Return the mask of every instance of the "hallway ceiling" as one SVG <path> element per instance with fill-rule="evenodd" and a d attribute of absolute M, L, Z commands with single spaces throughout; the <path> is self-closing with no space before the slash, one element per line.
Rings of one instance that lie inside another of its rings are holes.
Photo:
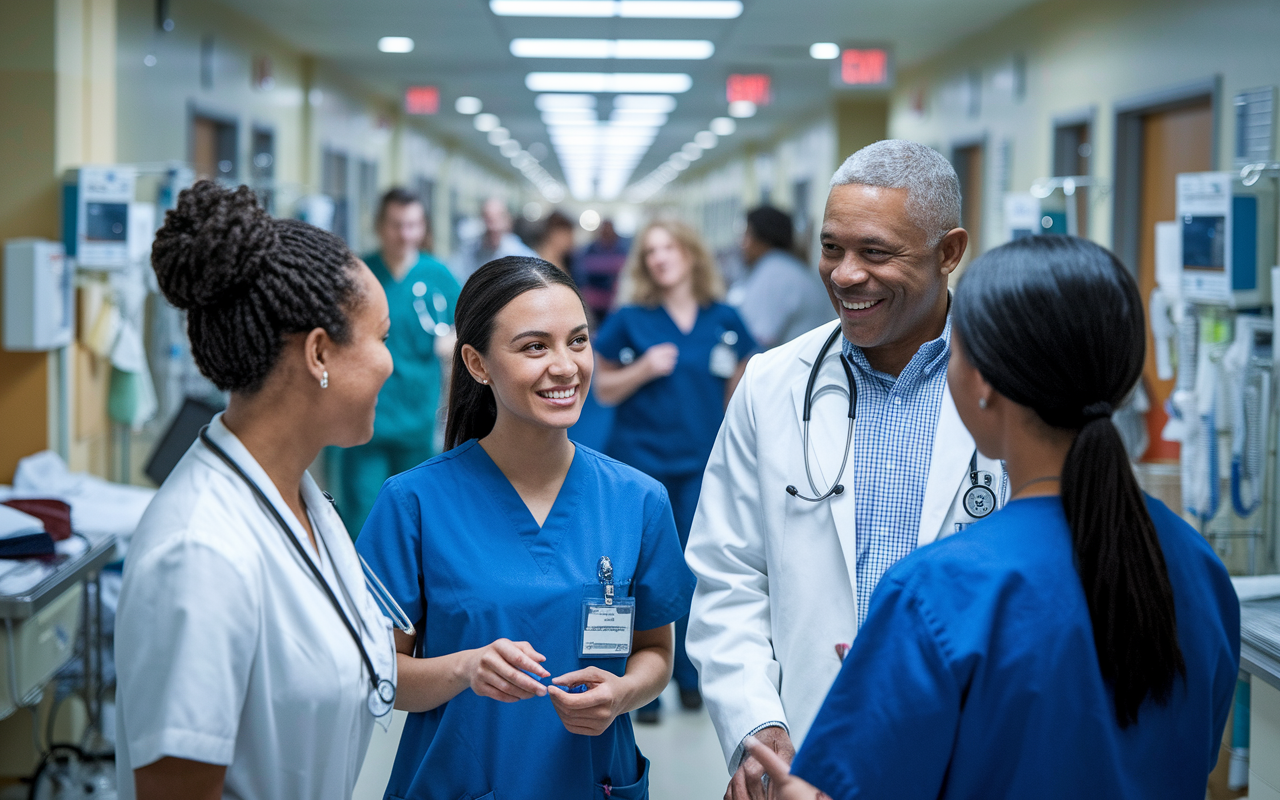
<path fill-rule="evenodd" d="M 717 117 L 726 116 L 725 81 L 730 73 L 768 73 L 772 83 L 772 102 L 751 118 L 737 120 L 737 132 L 721 139 L 719 147 L 731 148 L 743 141 L 768 138 L 779 126 L 822 111 L 829 96 L 828 78 L 831 62 L 811 59 L 808 48 L 815 42 L 884 43 L 892 46 L 899 66 L 922 60 L 962 37 L 982 29 L 1035 0 L 744 0 L 741 15 L 731 19 L 572 18 L 497 16 L 487 0 L 221 0 L 264 25 L 282 39 L 394 99 L 412 85 L 434 85 L 440 88 L 440 112 L 429 119 L 432 127 L 498 155 L 473 124 L 473 118 L 453 109 L 458 96 L 476 96 L 525 149 L 538 142 L 549 150 L 540 162 L 559 182 L 566 176 L 525 79 L 529 72 L 652 72 L 689 74 L 692 88 L 676 95 L 676 106 L 630 177 L 631 183 L 652 172 Z M 714 44 L 714 56 L 704 60 L 564 58 L 519 58 L 511 54 L 511 41 L 518 38 L 707 40 Z M 408 36 L 416 42 L 412 53 L 380 53 L 377 42 L 384 36 Z M 601 116 L 607 118 L 612 95 L 597 94 Z"/>

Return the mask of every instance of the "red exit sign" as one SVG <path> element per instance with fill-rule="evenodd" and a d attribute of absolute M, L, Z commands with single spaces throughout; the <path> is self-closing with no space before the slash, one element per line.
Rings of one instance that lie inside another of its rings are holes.
<path fill-rule="evenodd" d="M 439 92 L 437 87 L 431 86 L 408 87 L 405 94 L 405 110 L 407 114 L 418 115 L 432 115 L 437 113 L 439 109 Z"/>
<path fill-rule="evenodd" d="M 728 78 L 726 88 L 727 102 L 732 103 L 738 101 L 749 101 L 758 106 L 768 105 L 771 99 L 771 87 L 770 76 L 765 74 L 731 74 Z"/>
<path fill-rule="evenodd" d="M 893 66 L 891 54 L 886 47 L 850 47 L 842 49 L 839 59 L 833 65 L 832 82 L 836 87 L 849 88 L 889 88 L 893 82 Z"/>

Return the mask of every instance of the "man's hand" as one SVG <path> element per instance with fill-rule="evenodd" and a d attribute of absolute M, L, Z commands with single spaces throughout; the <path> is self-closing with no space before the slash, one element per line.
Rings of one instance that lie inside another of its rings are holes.
<path fill-rule="evenodd" d="M 732 777 L 723 800 L 767 800 L 771 797 L 777 797 L 777 793 L 767 793 L 762 779 L 766 772 L 764 766 L 756 756 L 749 752 L 744 754 L 737 770 Z M 776 758 L 786 765 L 790 764 L 795 754 L 795 750 L 787 732 L 782 727 L 771 726 L 756 732 L 753 737 L 758 743 L 774 753 Z"/>
<path fill-rule="evenodd" d="M 769 780 L 768 796 L 777 800 L 831 800 L 830 797 L 802 779 L 791 775 L 788 762 L 783 760 L 779 755 L 753 737 L 748 737 L 746 741 L 747 752 L 761 764 Z"/>

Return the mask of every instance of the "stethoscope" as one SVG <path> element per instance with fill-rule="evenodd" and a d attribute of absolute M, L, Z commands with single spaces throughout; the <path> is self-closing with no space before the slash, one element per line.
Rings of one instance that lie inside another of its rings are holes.
<path fill-rule="evenodd" d="M 368 708 L 375 718 L 381 718 L 393 708 L 396 692 L 394 683 L 378 675 L 364 642 L 332 590 L 287 523 L 256 482 L 221 448 L 208 437 L 206 424 L 199 432 L 199 439 L 223 461 L 246 483 L 257 498 L 267 509 L 287 539 L 307 566 L 337 612 L 359 650 L 370 677 L 372 687 L 368 699 Z M 410 636 L 415 636 L 416 630 L 407 616 L 364 559 L 357 553 L 365 573 L 366 584 L 375 600 L 398 629 Z M 344 594 L 350 597 L 335 564 L 334 573 Z"/>
<path fill-rule="evenodd" d="M 842 461 L 833 485 L 824 493 L 818 490 L 811 474 L 809 451 L 810 427 L 814 390 L 824 361 L 831 348 L 841 334 L 841 328 L 837 326 L 825 342 L 811 368 L 806 387 L 802 411 L 803 433 L 803 459 L 808 482 L 815 496 L 805 496 L 793 485 L 786 486 L 786 492 L 793 497 L 809 502 L 820 502 L 843 493 L 846 489 L 840 482 L 848 463 L 856 417 L 857 389 L 853 371 L 847 359 L 842 356 L 839 360 L 847 379 L 849 401 L 846 440 Z M 997 498 L 994 486 L 995 480 L 992 474 L 978 469 L 976 448 L 971 455 L 968 472 L 970 484 L 962 499 L 962 505 L 972 519 L 982 519 L 997 509 Z"/>
<path fill-rule="evenodd" d="M 441 317 L 447 311 L 448 303 L 443 293 L 437 290 L 432 292 L 432 305 L 434 313 L 429 310 L 425 297 L 427 290 L 426 282 L 418 281 L 413 284 L 412 291 L 415 297 L 413 305 L 421 327 L 428 333 L 442 337 L 448 335 L 450 331 L 450 325 L 442 321 Z"/>

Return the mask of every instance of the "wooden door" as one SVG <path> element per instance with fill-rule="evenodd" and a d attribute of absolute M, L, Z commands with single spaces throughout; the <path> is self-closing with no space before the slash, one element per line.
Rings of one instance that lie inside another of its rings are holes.
<path fill-rule="evenodd" d="M 1142 117 L 1142 138 L 1138 282 L 1145 303 L 1155 286 L 1154 231 L 1156 222 L 1176 220 L 1176 174 L 1212 170 L 1213 110 L 1208 97 L 1202 102 Z M 1150 446 L 1142 461 L 1162 463 L 1178 463 L 1179 444 L 1162 440 L 1160 435 L 1167 421 L 1164 405 L 1174 388 L 1174 381 L 1157 378 L 1153 339 L 1148 324 L 1146 361 L 1143 374 L 1151 405 L 1147 418 Z"/>
<path fill-rule="evenodd" d="M 215 178 L 219 175 L 218 164 L 218 132 L 216 122 L 208 118 L 196 116 L 192 121 L 192 163 L 197 179 Z"/>
<path fill-rule="evenodd" d="M 967 263 L 982 253 L 983 247 L 984 172 L 985 168 L 984 147 L 980 143 L 954 149 L 953 163 L 956 169 L 962 197 L 961 214 L 961 225 L 969 232 L 969 243 L 963 263 Z"/>

